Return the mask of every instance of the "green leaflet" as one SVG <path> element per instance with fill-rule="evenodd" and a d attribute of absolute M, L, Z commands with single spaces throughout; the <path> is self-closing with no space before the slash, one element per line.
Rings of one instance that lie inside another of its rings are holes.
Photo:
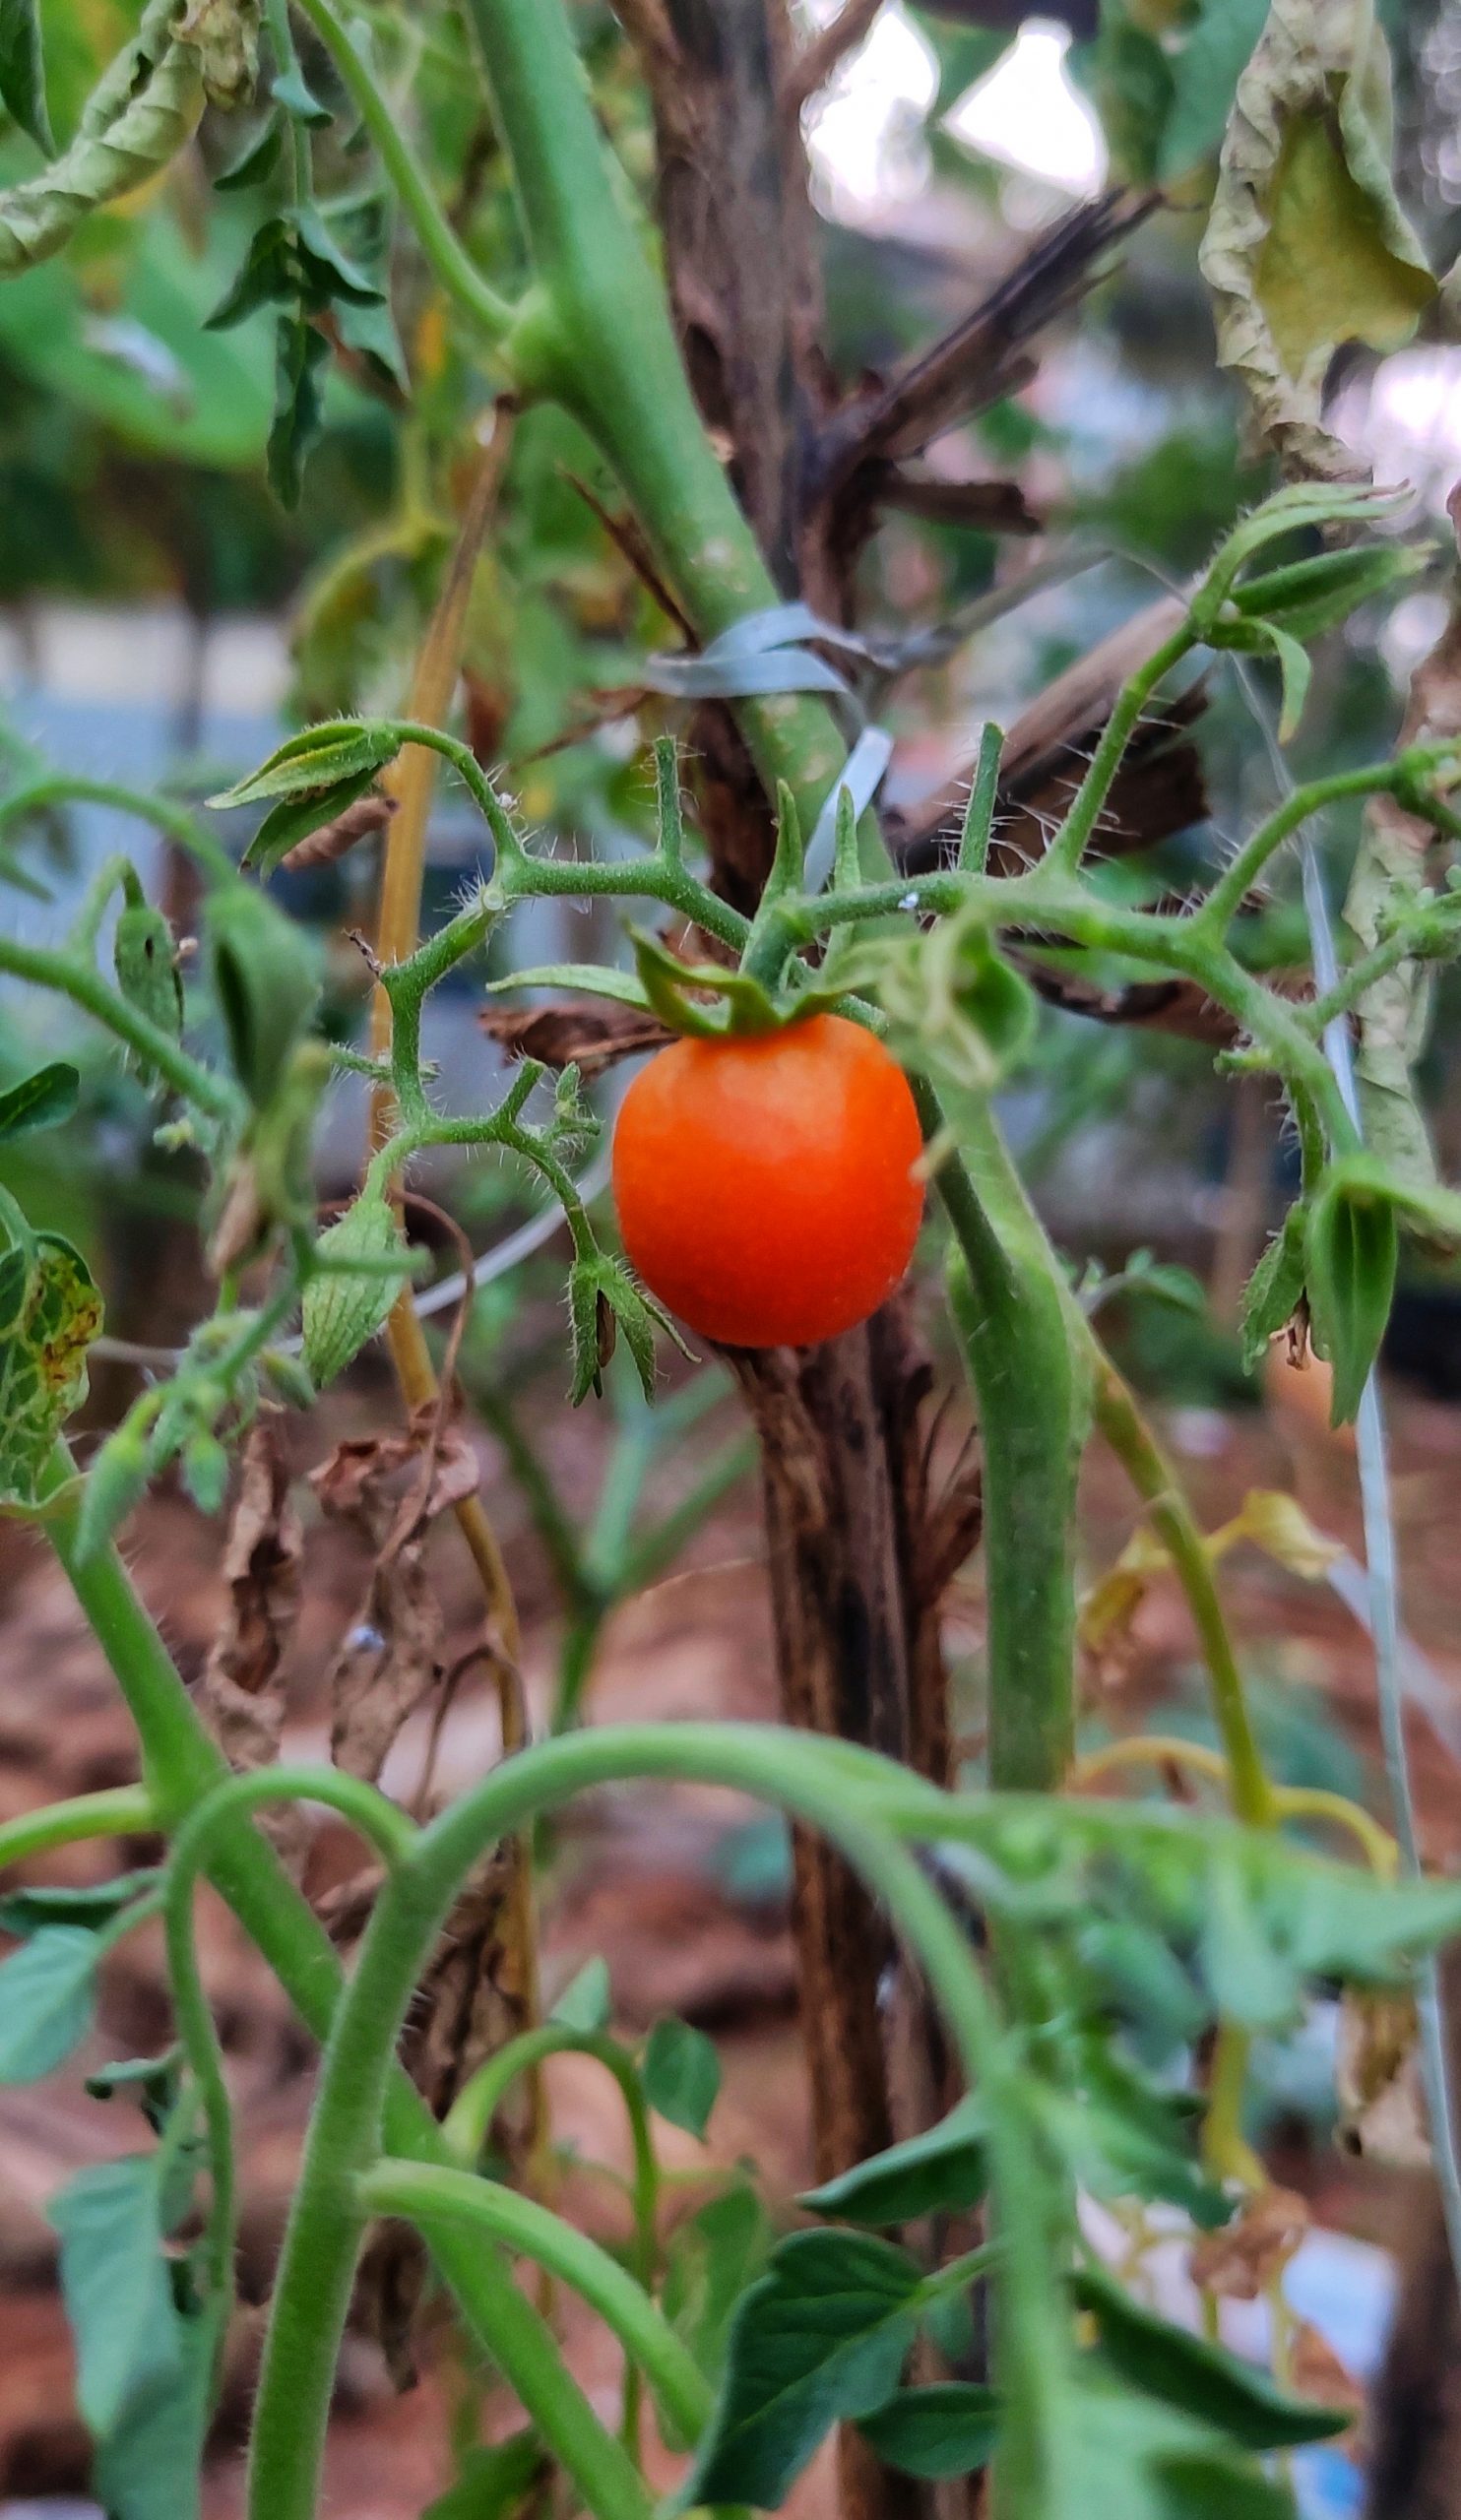
<path fill-rule="evenodd" d="M 65 1062 L 51 1062 L 0 1094 L 0 1141 L 7 1141 L 61 1124 L 75 1115 L 81 1079 L 76 1068 Z"/>
<path fill-rule="evenodd" d="M 83 1258 L 63 1236 L 32 1232 L 13 1201 L 0 1192 L 0 1228 L 7 1235 L 8 1247 L 0 1251 L 0 1503 L 31 1507 L 57 1433 L 85 1397 L 88 1385 L 86 1351 L 101 1327 L 102 1301 Z"/>
<path fill-rule="evenodd" d="M 49 158 L 55 152 L 46 102 L 42 41 L 37 0 L 0 0 L 0 105 Z"/>
<path fill-rule="evenodd" d="M 720 2088 L 721 2068 L 714 2044 L 704 2033 L 678 2019 L 667 2016 L 654 2023 L 642 2061 L 641 2076 L 645 2096 L 651 2107 L 667 2121 L 704 2139 L 707 2123 Z"/>
<path fill-rule="evenodd" d="M 40 174 L 0 193 L 0 277 L 17 273 L 64 248 L 90 211 L 135 188 L 171 159 L 192 136 L 204 106 L 204 85 L 197 43 L 174 32 L 175 0 L 151 0 L 137 34 L 112 63 L 87 104 L 71 146 Z"/>
<path fill-rule="evenodd" d="M 1391 177 L 1392 115 L 1388 52 L 1369 0 L 1274 0 L 1267 25 L 1239 86 L 1199 262 L 1214 298 L 1221 363 L 1240 376 L 1267 440 L 1292 470 L 1340 477 L 1356 468 L 1322 423 L 1321 395 L 1333 351 L 1348 341 L 1391 350 L 1409 340 L 1436 288 L 1421 245 L 1395 198 Z"/>
<path fill-rule="evenodd" d="M 1340 1425 L 1355 1417 L 1366 1377 L 1378 1353 L 1393 1295 L 1398 1258 L 1398 1231 L 1391 1188 L 1372 1163 L 1359 1157 L 1330 1167 L 1306 1217 L 1304 1269 L 1315 1346 L 1333 1369 L 1332 1423 Z"/>

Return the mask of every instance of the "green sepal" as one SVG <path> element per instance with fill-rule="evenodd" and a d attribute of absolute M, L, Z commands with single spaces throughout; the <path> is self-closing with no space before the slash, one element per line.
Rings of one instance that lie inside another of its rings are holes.
<path fill-rule="evenodd" d="M 383 1326 L 409 1277 L 407 1245 L 391 1202 L 378 1192 L 364 1191 L 319 1238 L 316 1256 L 329 1264 L 310 1276 L 302 1296 L 302 1362 L 311 1383 L 319 1391 L 343 1371 Z"/>
<path fill-rule="evenodd" d="M 256 890 L 241 883 L 220 888 L 210 899 L 207 915 L 207 944 L 213 985 L 226 1031 L 232 1071 L 257 1107 L 267 1103 L 281 1082 L 296 1043 L 313 1016 L 320 989 L 315 956 L 295 925 Z"/>
<path fill-rule="evenodd" d="M 741 972 L 707 963 L 686 965 L 670 954 L 657 938 L 640 929 L 629 930 L 639 977 L 649 1008 L 667 1026 L 680 1035 L 710 1040 L 723 1039 L 731 1031 L 740 1035 L 773 1032 L 783 1019 L 762 985 Z M 717 1004 L 709 1008 L 689 992 L 713 993 Z"/>
<path fill-rule="evenodd" d="M 568 1292 L 572 1369 L 570 1401 L 576 1408 L 591 1392 L 601 1397 L 603 1373 L 621 1332 L 636 1369 L 646 1401 L 653 1399 L 656 1379 L 655 1334 L 662 1331 L 688 1359 L 693 1355 L 667 1311 L 632 1279 L 625 1264 L 598 1250 L 576 1258 L 570 1271 Z"/>
<path fill-rule="evenodd" d="M 1329 1167 L 1307 1214 L 1304 1242 L 1304 1276 L 1316 1352 L 1332 1365 L 1331 1422 L 1337 1426 L 1354 1418 L 1388 1321 L 1398 1265 L 1398 1232 L 1393 1188 L 1379 1166 L 1366 1157 L 1347 1157 Z"/>
<path fill-rule="evenodd" d="M 1279 1231 L 1269 1242 L 1254 1268 L 1243 1293 L 1240 1322 L 1241 1353 L 1244 1369 L 1251 1374 L 1262 1364 L 1270 1340 L 1279 1335 L 1292 1319 L 1304 1292 L 1304 1244 L 1306 1218 L 1304 1204 L 1299 1201 L 1289 1211 Z"/>

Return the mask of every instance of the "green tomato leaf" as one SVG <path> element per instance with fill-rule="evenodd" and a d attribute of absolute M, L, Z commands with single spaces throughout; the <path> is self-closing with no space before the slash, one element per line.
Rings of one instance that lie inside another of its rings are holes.
<path fill-rule="evenodd" d="M 279 799 L 262 819 L 242 858 L 240 866 L 265 880 L 298 842 L 337 817 L 374 787 L 375 772 L 365 769 L 332 787 Z"/>
<path fill-rule="evenodd" d="M 1298 732 L 1311 680 L 1312 668 L 1308 655 L 1296 637 L 1270 621 L 1260 625 L 1279 663 L 1282 689 L 1282 702 L 1278 735 L 1281 744 L 1288 744 Z"/>
<path fill-rule="evenodd" d="M 287 797 L 326 795 L 341 784 L 363 773 L 372 775 L 387 766 L 399 749 L 399 740 L 391 730 L 355 720 L 336 720 L 308 727 L 280 745 L 254 772 L 207 800 L 211 808 L 222 810 Z"/>
<path fill-rule="evenodd" d="M 155 1869 L 144 1869 L 91 1886 L 40 1886 L 16 1889 L 0 1896 L 0 1931 L 23 1940 L 49 1926 L 92 1928 L 107 1923 L 161 1877 Z"/>
<path fill-rule="evenodd" d="M 1331 2438 L 1348 2427 L 1352 2418 L 1342 2410 L 1289 2397 L 1260 2369 L 1140 2306 L 1106 2272 L 1090 2267 L 1071 2279 L 1074 2301 L 1096 2319 L 1102 2356 L 1124 2383 L 1216 2427 L 1232 2442 L 1254 2451 L 1274 2450 Z"/>
<path fill-rule="evenodd" d="M 53 2200 L 47 2216 L 61 2238 L 61 2286 L 77 2349 L 79 2408 L 90 2429 L 100 2439 L 109 2434 L 129 2401 L 154 2378 L 176 2379 L 180 2362 L 177 2320 L 162 2240 L 157 2155 L 147 2155 L 92 2166 L 79 2173 Z"/>
<path fill-rule="evenodd" d="M 41 28 L 38 0 L 0 0 L 0 105 L 47 158 L 53 157 L 55 146 L 47 110 Z"/>
<path fill-rule="evenodd" d="M 704 2140 L 708 2121 L 721 2086 L 721 2064 L 713 2042 L 700 2031 L 678 2019 L 667 2017 L 655 2022 L 646 2047 L 640 2070 L 644 2093 L 651 2107 L 667 2121 Z"/>
<path fill-rule="evenodd" d="M 523 2428 L 501 2443 L 472 2448 L 465 2455 L 456 2482 L 422 2513 L 422 2520 L 509 2520 L 531 2502 L 535 2488 L 545 2475 L 548 2460 L 538 2436 L 531 2428 Z"/>
<path fill-rule="evenodd" d="M 20 2085 L 40 2080 L 61 2064 L 90 2030 L 94 2011 L 96 1945 L 94 1933 L 77 1924 L 44 1925 L 0 1965 L 0 2085 Z"/>
<path fill-rule="evenodd" d="M 551 2021 L 576 2032 L 596 2034 L 607 2028 L 611 2010 L 611 1986 L 607 1963 L 597 1955 L 585 1964 L 555 2001 L 549 2016 Z"/>
<path fill-rule="evenodd" d="M 303 466 L 323 426 L 323 371 L 331 351 L 326 337 L 300 314 L 281 316 L 276 335 L 276 387 L 274 412 L 266 450 L 268 481 L 285 509 L 296 508 L 301 491 Z"/>
<path fill-rule="evenodd" d="M 867 2234 L 812 2231 L 794 2234 L 776 2248 L 767 2272 L 742 2298 L 732 2323 L 721 2395 L 684 2494 L 687 2503 L 746 2502 L 775 2510 L 834 2422 L 864 2417 L 887 2404 L 917 2330 L 922 2276 L 907 2252 Z"/>
<path fill-rule="evenodd" d="M 1282 1228 L 1260 1256 L 1243 1293 L 1240 1327 L 1242 1359 L 1246 1371 L 1253 1374 L 1263 1362 L 1270 1340 L 1286 1330 L 1303 1294 L 1305 1214 L 1298 1203 L 1289 1212 Z"/>
<path fill-rule="evenodd" d="M 995 2391 L 974 2383 L 952 2382 L 900 2390 L 881 2410 L 860 2420 L 858 2428 L 882 2461 L 905 2473 L 927 2480 L 959 2479 L 985 2467 L 992 2456 L 999 2429 L 1001 2402 Z"/>
<path fill-rule="evenodd" d="M 80 1077 L 76 1068 L 64 1062 L 51 1062 L 0 1094 L 0 1143 L 65 1123 L 75 1114 L 79 1099 Z"/>
<path fill-rule="evenodd" d="M 233 1072 L 258 1108 L 268 1104 L 280 1084 L 295 1046 L 313 1016 L 320 989 L 315 954 L 296 925 L 253 887 L 241 884 L 219 887 L 210 897 L 207 913 L 207 946 L 212 981 L 227 1035 Z"/>
<path fill-rule="evenodd" d="M 284 127 L 278 115 L 271 115 L 246 143 L 239 155 L 214 179 L 214 190 L 221 193 L 241 191 L 264 181 L 273 173 L 282 154 Z"/>
<path fill-rule="evenodd" d="M 740 2298 L 763 2270 L 776 2236 L 768 2215 L 749 2179 L 740 2177 L 675 2228 L 668 2240 L 662 2302 L 666 2315 L 707 2376 L 718 2380 L 723 2370 L 730 2324 Z"/>
<path fill-rule="evenodd" d="M 235 326 L 266 305 L 290 303 L 297 297 L 299 284 L 292 224 L 285 216 L 274 212 L 263 220 L 250 239 L 243 263 L 230 285 L 203 323 L 206 331 L 222 331 Z"/>
<path fill-rule="evenodd" d="M 1309 1209 L 1305 1226 L 1304 1270 L 1315 1347 L 1333 1367 L 1331 1421 L 1336 1426 L 1353 1419 L 1378 1352 L 1392 1303 L 1398 1261 L 1398 1234 L 1393 1194 L 1380 1169 L 1366 1159 L 1353 1157 L 1330 1166 Z"/>
<path fill-rule="evenodd" d="M 877 2226 L 916 2221 L 929 2212 L 962 2212 L 981 2202 L 987 2188 L 987 2171 L 984 2122 L 977 2101 L 966 2096 L 947 2116 L 925 2132 L 884 2150 L 797 2200 L 804 2210 L 862 2225 Z"/>
<path fill-rule="evenodd" d="M 1222 143 L 1238 81 L 1262 32 L 1268 13 L 1268 0 L 1202 0 L 1199 14 L 1174 61 L 1171 103 L 1157 153 L 1156 177 L 1165 183 L 1184 175 L 1215 156 Z"/>
<path fill-rule="evenodd" d="M 96 2444 L 91 2482 L 110 2520 L 199 2520 L 201 2470 L 214 2369 L 210 2329 L 200 2317 L 175 2317 L 178 2359 L 173 2368 L 160 2367 L 133 2391 L 108 2434 Z"/>

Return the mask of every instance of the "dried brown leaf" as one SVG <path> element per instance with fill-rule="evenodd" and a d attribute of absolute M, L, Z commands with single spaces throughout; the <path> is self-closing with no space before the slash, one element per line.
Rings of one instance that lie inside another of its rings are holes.
<path fill-rule="evenodd" d="M 308 834 L 285 854 L 280 863 L 285 870 L 296 872 L 336 862 L 362 841 L 383 832 L 399 808 L 396 796 L 373 792 L 358 798 L 341 813 Z"/>
<path fill-rule="evenodd" d="M 1429 2166 L 1431 2157 L 1419 2061 L 1419 2032 L 1413 1998 L 1403 1994 L 1360 1994 L 1349 1990 L 1341 2000 L 1336 2052 L 1336 2084 L 1340 2109 L 1339 2131 L 1343 2147 L 1357 2156 L 1393 2168 L 1414 2169 Z"/>
<path fill-rule="evenodd" d="M 302 1537 L 298 1518 L 289 1501 L 289 1475 L 278 1414 L 266 1409 L 256 1419 L 243 1450 L 239 1489 L 222 1561 L 229 1597 L 222 1625 L 210 1653 L 197 1690 L 200 1710 L 233 1770 L 247 1772 L 277 1763 L 285 1715 L 283 1661 L 297 1616 Z M 294 1864 L 301 1858 L 307 1833 L 302 1813 L 291 1804 L 264 1815 L 264 1824 L 282 1856 Z"/>
<path fill-rule="evenodd" d="M 311 1483 L 326 1514 L 353 1525 L 375 1559 L 362 1607 L 342 1642 L 329 1675 L 333 1762 L 344 1771 L 374 1783 L 400 1731 L 439 1678 L 442 1624 L 433 1579 L 424 1561 L 424 1541 L 433 1518 L 476 1491 L 478 1475 L 476 1457 L 462 1428 L 442 1423 L 442 1413 L 434 1402 L 413 1415 L 408 1430 L 397 1436 L 349 1439 L 311 1475 Z"/>
<path fill-rule="evenodd" d="M 1254 2301 L 1280 2274 L 1304 2237 L 1311 2220 L 1305 2199 L 1294 2192 L 1274 2186 L 1249 2199 L 1228 2227 L 1202 2235 L 1191 2246 L 1188 2269 L 1196 2286 L 1219 2297 Z"/>
<path fill-rule="evenodd" d="M 664 1046 L 673 1036 L 654 1018 L 612 1000 L 572 999 L 527 1008 L 491 1008 L 480 1013 L 477 1020 L 483 1033 L 502 1046 L 511 1058 L 530 1057 L 556 1071 L 574 1064 L 585 1077 L 593 1077 L 620 1058 Z"/>

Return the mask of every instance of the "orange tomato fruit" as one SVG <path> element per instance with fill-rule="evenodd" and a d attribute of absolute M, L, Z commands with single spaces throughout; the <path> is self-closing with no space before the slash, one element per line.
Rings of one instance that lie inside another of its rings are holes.
<path fill-rule="evenodd" d="M 901 1069 L 875 1036 L 842 1016 L 819 1014 L 767 1034 L 711 1040 L 684 1038 L 656 1054 L 627 1090 L 614 1130 L 612 1175 L 620 1227 L 630 1260 L 653 1294 L 700 1336 L 731 1346 L 810 1345 L 847 1330 L 870 1314 L 898 1284 L 911 1259 L 921 1217 L 922 1189 L 913 1170 L 922 1148 L 913 1094 Z"/>

